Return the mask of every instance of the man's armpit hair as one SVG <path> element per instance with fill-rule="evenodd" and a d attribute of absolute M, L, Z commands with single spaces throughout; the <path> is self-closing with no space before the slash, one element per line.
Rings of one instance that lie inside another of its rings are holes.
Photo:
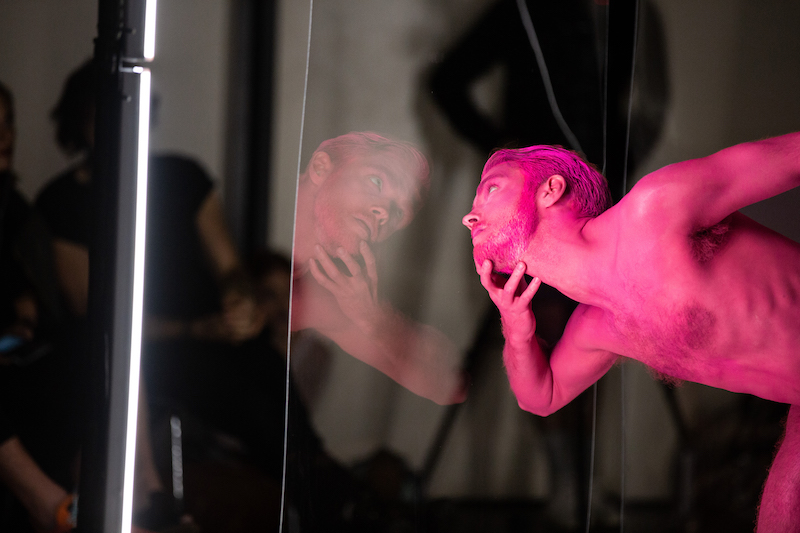
<path fill-rule="evenodd" d="M 716 254 L 725 244 L 729 234 L 731 217 L 727 217 L 726 219 L 710 227 L 695 231 L 690 237 L 692 255 L 695 260 L 701 263 L 706 263 L 712 259 Z"/>
<path fill-rule="evenodd" d="M 682 386 L 685 381 L 681 379 L 677 378 L 661 372 L 647 365 L 645 365 L 648 370 L 648 372 L 652 378 L 666 385 L 671 388 L 678 388 Z"/>

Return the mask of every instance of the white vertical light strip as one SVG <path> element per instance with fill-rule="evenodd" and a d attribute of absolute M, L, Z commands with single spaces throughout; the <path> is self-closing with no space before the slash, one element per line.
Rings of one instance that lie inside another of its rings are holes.
<path fill-rule="evenodd" d="M 156 22 L 156 0 L 147 0 L 145 8 L 145 20 L 143 40 L 143 55 L 145 60 L 150 61 L 154 60 L 155 48 Z"/>
<path fill-rule="evenodd" d="M 132 525 L 132 505 L 137 426 L 141 351 L 143 312 L 145 242 L 149 140 L 150 93 L 151 75 L 150 70 L 135 66 L 134 71 L 139 73 L 139 112 L 137 158 L 133 273 L 132 297 L 130 370 L 128 388 L 127 422 L 124 464 L 123 491 L 121 533 L 130 533 Z"/>

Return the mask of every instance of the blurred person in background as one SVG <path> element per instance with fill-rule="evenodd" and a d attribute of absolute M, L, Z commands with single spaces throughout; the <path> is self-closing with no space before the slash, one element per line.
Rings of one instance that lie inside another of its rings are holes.
<path fill-rule="evenodd" d="M 11 531 L 69 531 L 75 524 L 75 507 L 76 469 L 80 438 L 80 398 L 72 379 L 81 368 L 71 364 L 59 344 L 58 327 L 63 310 L 59 304 L 48 234 L 43 223 L 16 188 L 16 176 L 12 170 L 15 141 L 15 118 L 12 92 L 0 82 L 0 479 L 5 487 L 0 487 L 0 529 Z"/>

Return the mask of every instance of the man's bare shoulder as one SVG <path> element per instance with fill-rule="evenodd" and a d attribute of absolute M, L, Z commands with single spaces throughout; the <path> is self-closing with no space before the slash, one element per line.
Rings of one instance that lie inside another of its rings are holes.
<path fill-rule="evenodd" d="M 704 157 L 673 163 L 644 176 L 623 199 L 631 208 L 629 213 L 649 216 L 655 214 L 660 215 L 669 226 L 695 231 L 714 226 L 742 208 L 786 191 L 800 185 L 800 151 L 797 147 L 800 135 L 793 134 L 786 136 L 754 142 L 738 144 Z"/>
<path fill-rule="evenodd" d="M 680 202 L 680 184 L 675 171 L 669 166 L 642 177 L 620 201 L 591 221 L 591 225 L 608 230 L 612 226 L 617 226 L 616 230 L 623 230 L 633 222 L 648 219 L 659 213 L 674 209 L 675 205 Z"/>
<path fill-rule="evenodd" d="M 673 212 L 681 206 L 686 195 L 692 193 L 687 185 L 688 178 L 679 165 L 670 165 L 642 177 L 621 200 L 618 205 L 627 215 L 646 218 L 664 212 Z"/>
<path fill-rule="evenodd" d="M 639 239 L 660 237 L 666 233 L 671 233 L 680 238 L 705 227 L 703 211 L 694 200 L 698 194 L 698 188 L 702 186 L 694 179 L 690 165 L 674 164 L 655 171 L 641 178 L 619 202 L 597 218 L 594 224 L 606 231 L 614 229 L 622 239 L 628 240 L 633 234 Z"/>

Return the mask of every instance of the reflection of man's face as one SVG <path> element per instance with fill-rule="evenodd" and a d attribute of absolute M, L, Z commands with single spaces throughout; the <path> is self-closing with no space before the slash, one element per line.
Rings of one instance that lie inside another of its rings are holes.
<path fill-rule="evenodd" d="M 314 206 L 315 228 L 317 240 L 329 254 L 333 255 L 340 246 L 351 254 L 357 254 L 359 242 L 377 243 L 385 240 L 393 233 L 409 224 L 413 216 L 412 197 L 418 184 L 404 172 L 403 166 L 391 155 L 376 154 L 364 156 L 355 156 L 337 163 L 321 185 L 317 193 Z"/>
<path fill-rule="evenodd" d="M 473 255 L 476 265 L 480 265 L 487 259 L 491 260 L 496 271 L 510 273 L 521 259 L 529 241 L 535 230 L 538 222 L 534 199 L 525 195 L 525 177 L 517 165 L 512 163 L 501 163 L 484 172 L 473 202 L 473 210 L 463 218 L 464 225 L 470 229 L 473 243 Z"/>
<path fill-rule="evenodd" d="M 10 121 L 8 105 L 4 98 L 0 95 L 0 172 L 10 169 L 12 165 L 14 142 L 15 135 L 13 125 Z"/>

